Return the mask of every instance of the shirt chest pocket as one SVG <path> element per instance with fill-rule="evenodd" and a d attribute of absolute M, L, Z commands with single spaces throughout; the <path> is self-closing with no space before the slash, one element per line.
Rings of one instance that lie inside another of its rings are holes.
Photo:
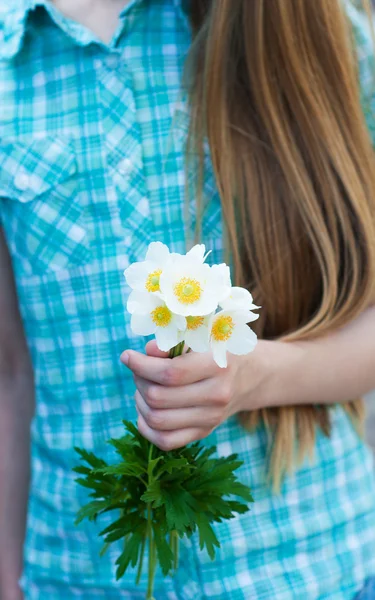
<path fill-rule="evenodd" d="M 91 256 L 88 238 L 86 212 L 80 201 L 76 156 L 69 142 L 50 137 L 45 137 L 27 142 L 15 140 L 0 139 L 0 216 L 16 268 L 26 273 L 37 274 L 69 268 L 87 263 Z"/>

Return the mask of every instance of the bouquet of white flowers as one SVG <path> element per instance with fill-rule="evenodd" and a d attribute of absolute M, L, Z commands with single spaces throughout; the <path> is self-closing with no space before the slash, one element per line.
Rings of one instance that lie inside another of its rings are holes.
<path fill-rule="evenodd" d="M 226 264 L 215 265 L 211 267 L 206 263 L 205 245 L 196 245 L 185 255 L 170 253 L 168 247 L 158 241 L 150 244 L 145 261 L 132 264 L 124 273 L 128 284 L 132 289 L 127 306 L 128 310 L 132 315 L 131 326 L 134 333 L 140 335 L 155 335 L 159 350 L 168 351 L 182 343 L 195 352 L 203 352 L 212 351 L 214 360 L 221 367 L 227 367 L 227 351 L 238 355 L 250 353 L 256 346 L 257 338 L 255 334 L 246 324 L 259 318 L 252 310 L 260 308 L 253 304 L 252 296 L 246 289 L 231 286 L 230 270 Z"/>
<path fill-rule="evenodd" d="M 129 566 L 137 567 L 137 583 L 141 577 L 146 546 L 148 546 L 148 573 L 147 600 L 152 600 L 156 568 L 159 563 L 163 575 L 168 575 L 178 568 L 178 539 L 198 531 L 201 549 L 205 548 L 213 560 L 220 544 L 211 523 L 233 518 L 235 514 L 249 511 L 248 503 L 252 501 L 250 490 L 236 478 L 234 471 L 243 463 L 235 456 L 213 458 L 216 448 L 205 448 L 197 443 L 173 451 L 163 452 L 143 437 L 132 423 L 124 422 L 127 433 L 123 438 L 109 440 L 122 460 L 113 466 L 83 449 L 76 449 L 86 464 L 73 469 L 82 476 L 77 482 L 92 490 L 93 501 L 81 509 L 77 518 L 77 524 L 85 518 L 95 520 L 102 513 L 114 510 L 120 511 L 120 517 L 100 533 L 104 538 L 103 553 L 110 544 L 123 538 L 124 547 L 117 561 L 117 578 L 121 578 Z M 241 356 L 254 350 L 257 341 L 256 334 L 246 325 L 258 318 L 251 294 L 243 288 L 232 287 L 229 267 L 224 264 L 209 266 L 206 261 L 205 245 L 196 245 L 185 255 L 173 253 L 161 242 L 150 243 L 144 262 L 133 263 L 124 273 L 131 292 L 127 305 L 131 318 L 132 331 L 139 336 L 155 335 L 157 346 L 172 358 L 187 352 L 211 352 L 216 363 L 224 369 L 227 365 L 227 352 Z"/>

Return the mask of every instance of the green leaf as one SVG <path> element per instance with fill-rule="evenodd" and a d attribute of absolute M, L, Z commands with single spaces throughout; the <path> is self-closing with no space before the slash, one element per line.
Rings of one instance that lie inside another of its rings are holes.
<path fill-rule="evenodd" d="M 88 467 L 82 466 L 76 466 L 78 467 L 74 467 L 72 470 L 76 473 L 84 475 L 89 475 L 92 471 L 92 469 Z"/>
<path fill-rule="evenodd" d="M 157 508 L 163 504 L 164 500 L 162 494 L 160 482 L 158 480 L 154 480 L 151 484 L 149 484 L 145 493 L 141 496 L 141 500 L 146 503 L 151 503 L 153 506 L 153 508 Z"/>
<path fill-rule="evenodd" d="M 137 513 L 132 513 L 122 516 L 100 532 L 99 535 L 106 535 L 118 529 L 122 529 L 124 532 L 124 536 L 131 532 L 133 528 L 136 529 L 144 522 L 144 518 Z"/>
<path fill-rule="evenodd" d="M 108 506 L 108 500 L 100 500 L 94 501 L 89 503 L 80 509 L 78 513 L 75 521 L 75 525 L 77 525 L 83 521 L 86 518 L 90 520 L 95 520 L 100 512 L 103 512 Z"/>
<path fill-rule="evenodd" d="M 166 535 L 160 529 L 157 523 L 152 522 L 152 525 L 157 552 L 158 559 L 164 576 L 168 575 L 172 568 L 174 560 L 174 555 L 166 539 Z"/>
<path fill-rule="evenodd" d="M 100 481 L 96 479 L 92 478 L 83 479 L 78 477 L 75 482 L 84 487 L 95 490 L 100 496 L 105 497 L 112 494 L 114 490 L 113 485 L 104 480 Z"/>
<path fill-rule="evenodd" d="M 118 566 L 116 573 L 116 580 L 118 580 L 123 576 L 127 569 L 129 565 L 135 566 L 137 563 L 140 550 L 142 542 L 142 535 L 138 533 L 134 533 L 127 538 L 125 544 L 124 550 L 117 560 L 116 563 Z"/>
<path fill-rule="evenodd" d="M 158 478 L 165 472 L 172 474 L 174 470 L 180 470 L 187 467 L 190 468 L 189 462 L 184 458 L 169 458 L 165 460 L 164 465 L 160 466 L 156 474 Z"/>
<path fill-rule="evenodd" d="M 196 520 L 199 533 L 199 541 L 201 550 L 206 549 L 211 559 L 214 560 L 215 556 L 215 547 L 219 548 L 220 544 L 210 524 L 206 518 L 202 514 L 198 514 Z"/>
<path fill-rule="evenodd" d="M 104 460 L 99 458 L 93 453 L 77 447 L 74 447 L 74 450 L 79 454 L 81 458 L 87 462 L 91 467 L 96 468 L 100 468 L 106 465 L 107 464 Z"/>
<path fill-rule="evenodd" d="M 162 492 L 164 500 L 167 526 L 169 531 L 176 530 L 179 532 L 184 532 L 186 528 L 194 523 L 195 514 L 191 507 L 193 500 L 190 495 L 184 489 L 173 489 L 173 491 L 169 490 L 163 490 Z"/>
<path fill-rule="evenodd" d="M 144 518 L 142 521 L 125 540 L 124 550 L 116 562 L 118 566 L 116 573 L 116 578 L 117 580 L 121 578 L 129 566 L 135 567 L 137 564 L 140 552 L 142 548 L 144 537 L 146 536 L 147 526 L 147 522 Z"/>
<path fill-rule="evenodd" d="M 104 556 L 109 548 L 110 544 L 104 543 L 100 551 L 99 556 L 102 557 Z"/>
<path fill-rule="evenodd" d="M 130 421 L 124 420 L 123 423 L 124 425 L 126 430 L 137 440 L 141 442 L 143 441 L 143 439 L 137 427 Z"/>
<path fill-rule="evenodd" d="M 155 468 L 157 465 L 163 458 L 164 457 L 160 456 L 150 461 L 149 460 L 147 472 L 152 475 L 154 472 Z"/>
<path fill-rule="evenodd" d="M 141 467 L 136 463 L 130 463 L 122 462 L 115 465 L 107 466 L 97 470 L 96 473 L 101 473 L 105 475 L 128 476 L 140 477 L 148 471 Z"/>

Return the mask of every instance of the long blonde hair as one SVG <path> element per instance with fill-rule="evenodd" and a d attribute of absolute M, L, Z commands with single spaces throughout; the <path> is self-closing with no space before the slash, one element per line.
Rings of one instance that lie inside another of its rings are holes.
<path fill-rule="evenodd" d="M 203 156 L 204 136 L 208 138 L 212 162 L 221 199 L 223 212 L 237 283 L 249 288 L 262 308 L 258 334 L 267 339 L 302 340 L 326 334 L 344 325 L 361 313 L 373 301 L 375 276 L 375 170 L 374 155 L 360 104 L 357 65 L 350 25 L 339 0 L 192 0 L 192 22 L 195 35 L 192 58 L 194 67 L 190 84 L 192 108 L 192 133 L 199 156 Z M 328 408 L 318 404 L 313 406 L 283 407 L 259 411 L 241 416 L 245 426 L 254 426 L 261 420 L 272 434 L 271 474 L 277 486 L 284 473 L 294 465 L 297 440 L 300 458 L 313 449 L 317 424 L 329 436 L 330 414 Z M 361 401 L 354 400 L 344 406 L 358 426 L 363 414 Z"/>

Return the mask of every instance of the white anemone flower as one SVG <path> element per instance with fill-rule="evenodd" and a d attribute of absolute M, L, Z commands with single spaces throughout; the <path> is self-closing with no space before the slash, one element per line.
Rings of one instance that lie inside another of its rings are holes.
<path fill-rule="evenodd" d="M 180 332 L 180 341 L 184 341 L 186 346 L 195 352 L 202 353 L 209 351 L 210 347 L 209 338 L 210 340 L 210 320 L 212 315 L 205 316 L 186 316 L 186 329 Z"/>
<path fill-rule="evenodd" d="M 237 355 L 244 355 L 250 353 L 255 349 L 257 342 L 257 336 L 246 324 L 256 320 L 259 316 L 247 310 L 224 310 L 215 314 L 212 318 L 210 324 L 210 344 L 214 359 L 218 366 L 222 368 L 227 367 L 227 352 Z"/>
<path fill-rule="evenodd" d="M 201 262 L 195 254 L 186 256 L 174 255 L 168 262 L 160 276 L 160 289 L 167 305 L 172 312 L 188 317 L 205 316 L 215 311 L 221 301 L 230 294 L 230 277 L 228 277 L 229 269 L 225 264 L 212 267 Z"/>
<path fill-rule="evenodd" d="M 168 351 L 180 342 L 179 332 L 186 328 L 186 318 L 175 314 L 167 307 L 165 303 L 159 296 L 143 292 L 134 291 L 128 302 L 128 311 L 132 314 L 131 321 L 131 328 L 134 334 L 146 336 L 155 335 L 158 348 L 163 351 Z"/>
<path fill-rule="evenodd" d="M 159 242 L 151 242 L 146 253 L 145 261 L 133 263 L 124 271 L 124 275 L 130 288 L 139 291 L 145 291 L 151 293 L 160 292 L 159 280 L 164 267 L 172 255 L 167 246 Z"/>
<path fill-rule="evenodd" d="M 224 301 L 220 302 L 220 305 L 223 310 L 256 310 L 260 308 L 253 303 L 253 298 L 251 294 L 247 289 L 240 287 L 232 287 L 228 296 Z"/>

